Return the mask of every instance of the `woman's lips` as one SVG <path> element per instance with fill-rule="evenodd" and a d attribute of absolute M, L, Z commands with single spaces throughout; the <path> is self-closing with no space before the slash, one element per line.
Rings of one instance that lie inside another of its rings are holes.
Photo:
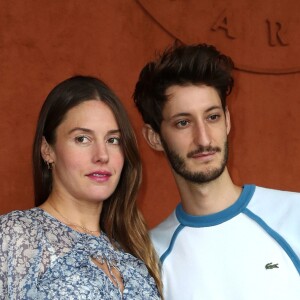
<path fill-rule="evenodd" d="M 108 181 L 110 177 L 112 174 L 110 172 L 104 171 L 95 171 L 97 172 L 93 172 L 86 175 L 89 178 L 94 181 L 99 182 L 103 182 Z"/>

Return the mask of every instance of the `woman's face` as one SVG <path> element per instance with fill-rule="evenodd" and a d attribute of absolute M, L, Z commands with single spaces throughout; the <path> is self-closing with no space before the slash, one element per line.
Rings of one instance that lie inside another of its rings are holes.
<path fill-rule="evenodd" d="M 124 157 L 120 142 L 121 134 L 114 115 L 109 107 L 103 102 L 99 100 L 90 100 L 82 103 L 68 111 L 63 122 L 56 128 L 56 144 L 50 147 L 44 139 L 42 145 L 42 156 L 52 163 L 52 172 L 53 178 L 52 195 L 55 195 L 62 199 L 68 198 L 83 201 L 93 201 L 99 202 L 108 198 L 114 191 L 119 181 L 124 162 Z"/>

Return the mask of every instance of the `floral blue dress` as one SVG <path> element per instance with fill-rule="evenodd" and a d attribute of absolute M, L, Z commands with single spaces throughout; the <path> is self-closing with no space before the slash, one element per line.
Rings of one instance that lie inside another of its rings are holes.
<path fill-rule="evenodd" d="M 88 300 L 120 300 L 153 300 L 160 299 L 154 280 L 149 274 L 145 264 L 133 256 L 121 250 L 116 250 L 103 232 L 99 237 L 81 233 L 73 230 L 39 208 L 34 208 L 26 211 L 15 211 L 0 217 L 0 299 L 18 300 L 23 299 L 30 299 Z M 110 278 L 93 262 L 92 258 L 101 258 L 118 269 L 123 279 L 124 289 L 122 293 L 112 282 Z"/>

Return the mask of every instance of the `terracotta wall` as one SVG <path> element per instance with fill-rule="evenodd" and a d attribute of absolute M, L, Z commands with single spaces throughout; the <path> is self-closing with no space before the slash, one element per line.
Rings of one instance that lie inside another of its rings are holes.
<path fill-rule="evenodd" d="M 205 42 L 214 44 L 226 53 L 232 56 L 236 63 L 236 87 L 229 100 L 233 127 L 230 137 L 230 157 L 229 168 L 237 184 L 250 183 L 281 189 L 300 191 L 299 175 L 300 167 L 300 121 L 299 117 L 300 95 L 300 19 L 299 14 L 300 2 L 296 0 L 244 1 L 150 0 L 38 0 L 0 0 L 0 120 L 1 131 L 0 160 L 0 214 L 15 209 L 25 209 L 33 206 L 33 194 L 31 174 L 31 148 L 37 116 L 42 103 L 52 87 L 62 80 L 75 74 L 98 75 L 113 88 L 125 104 L 137 133 L 144 164 L 144 179 L 138 202 L 151 227 L 167 216 L 179 200 L 178 194 L 171 173 L 163 155 L 151 151 L 143 140 L 140 131 L 142 122 L 133 104 L 131 96 L 140 70 L 147 61 L 151 59 L 156 51 L 170 45 L 176 38 L 185 43 Z"/>

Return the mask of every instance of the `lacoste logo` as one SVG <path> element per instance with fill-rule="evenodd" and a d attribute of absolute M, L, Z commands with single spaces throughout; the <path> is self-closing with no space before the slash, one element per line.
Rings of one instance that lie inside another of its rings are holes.
<path fill-rule="evenodd" d="M 267 263 L 265 266 L 265 269 L 270 269 L 279 268 L 278 263 L 277 264 L 273 264 L 271 261 L 271 263 Z"/>

